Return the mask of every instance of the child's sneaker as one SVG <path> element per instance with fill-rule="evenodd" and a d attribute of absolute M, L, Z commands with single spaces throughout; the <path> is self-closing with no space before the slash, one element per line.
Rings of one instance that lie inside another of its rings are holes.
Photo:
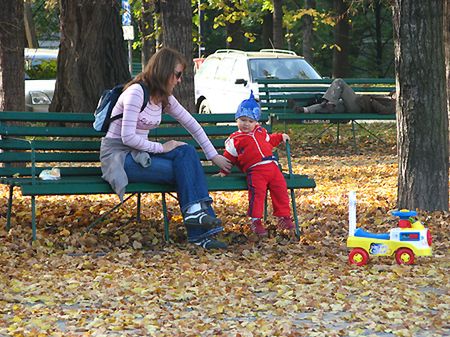
<path fill-rule="evenodd" d="M 259 236 L 267 236 L 268 233 L 266 229 L 263 225 L 260 218 L 256 220 L 253 220 L 251 225 L 250 226 L 251 230 L 256 234 Z"/>
<path fill-rule="evenodd" d="M 290 217 L 280 217 L 278 222 L 277 227 L 280 230 L 294 230 L 295 228 L 295 226 Z"/>

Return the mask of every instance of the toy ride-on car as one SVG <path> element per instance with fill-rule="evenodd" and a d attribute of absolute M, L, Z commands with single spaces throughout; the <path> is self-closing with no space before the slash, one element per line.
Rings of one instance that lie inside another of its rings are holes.
<path fill-rule="evenodd" d="M 354 221 L 350 220 L 349 236 L 347 240 L 347 247 L 352 248 L 349 254 L 349 262 L 358 266 L 362 266 L 368 263 L 369 256 L 390 256 L 395 255 L 396 262 L 399 264 L 409 265 L 413 264 L 416 256 L 432 256 L 432 239 L 430 231 L 419 221 L 416 221 L 413 217 L 417 216 L 417 212 L 406 210 L 397 210 L 390 213 L 400 218 L 398 227 L 389 230 L 390 233 L 376 234 L 365 231 L 361 228 L 356 229 L 356 223 L 352 225 Z"/>

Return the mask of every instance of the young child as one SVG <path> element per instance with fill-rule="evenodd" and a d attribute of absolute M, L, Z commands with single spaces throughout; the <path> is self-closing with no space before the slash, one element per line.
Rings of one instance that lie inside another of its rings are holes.
<path fill-rule="evenodd" d="M 225 151 L 223 155 L 227 158 L 243 172 L 247 174 L 249 208 L 247 213 L 252 219 L 251 228 L 253 232 L 260 236 L 267 236 L 267 231 L 261 221 L 264 209 L 264 204 L 267 188 L 270 192 L 273 206 L 273 215 L 279 218 L 277 226 L 279 230 L 291 230 L 295 228 L 290 216 L 290 205 L 286 182 L 278 166 L 276 159 L 273 155 L 272 148 L 290 139 L 287 134 L 268 134 L 266 130 L 257 123 L 262 112 L 251 91 L 249 99 L 243 101 L 239 106 L 235 116 L 237 123 L 238 131 L 234 132 L 225 142 Z M 222 170 L 219 175 L 224 176 L 228 173 Z"/>

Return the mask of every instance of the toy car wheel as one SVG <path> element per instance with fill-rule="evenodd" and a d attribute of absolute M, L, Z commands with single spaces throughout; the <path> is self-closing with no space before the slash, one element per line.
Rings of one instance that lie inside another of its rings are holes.
<path fill-rule="evenodd" d="M 355 248 L 350 252 L 349 257 L 349 262 L 358 266 L 361 266 L 366 265 L 369 259 L 369 255 L 366 250 L 365 250 L 361 248 Z"/>
<path fill-rule="evenodd" d="M 396 262 L 401 265 L 403 264 L 406 265 L 410 265 L 414 263 L 414 258 L 415 258 L 414 254 L 412 250 L 408 248 L 401 248 L 397 250 L 395 254 Z"/>

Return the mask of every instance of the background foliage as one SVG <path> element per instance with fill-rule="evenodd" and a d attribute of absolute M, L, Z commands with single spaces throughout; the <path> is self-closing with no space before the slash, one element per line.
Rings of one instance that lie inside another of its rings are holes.
<path fill-rule="evenodd" d="M 349 14 L 352 28 L 350 34 L 350 64 L 352 64 L 350 77 L 394 77 L 391 9 L 388 1 L 374 0 L 359 0 L 357 1 L 347 1 L 350 5 Z M 262 39 L 262 31 L 264 14 L 273 12 L 272 1 L 265 0 L 233 1 L 231 7 L 226 1 L 210 0 L 192 0 L 193 26 L 193 36 L 194 46 L 199 42 L 199 24 L 201 24 L 201 39 L 204 50 L 201 55 L 206 56 L 218 49 L 225 48 L 230 37 L 227 35 L 226 24 L 241 21 L 241 33 L 244 37 L 241 50 L 258 50 L 264 47 Z M 292 50 L 301 55 L 302 51 L 302 17 L 307 14 L 314 17 L 313 64 L 322 76 L 331 76 L 332 60 L 332 52 L 334 48 L 340 48 L 334 44 L 333 29 L 337 19 L 333 11 L 332 2 L 325 0 L 317 0 L 315 9 L 305 10 L 303 1 L 285 0 L 283 4 L 283 28 L 285 39 L 284 48 Z M 33 11 L 37 34 L 40 40 L 53 39 L 58 36 L 59 25 L 57 0 L 34 0 Z M 132 7 L 136 34 L 134 57 L 136 62 L 140 62 L 140 55 L 139 51 L 141 38 L 136 22 L 141 18 L 142 0 L 130 0 Z M 379 5 L 381 21 L 381 45 L 377 43 L 375 24 L 375 4 Z M 150 38 L 156 38 L 160 32 L 157 28 Z M 377 64 L 377 52 L 381 54 L 381 64 Z M 198 56 L 198 46 L 194 50 L 193 58 Z M 199 20 L 199 3 L 201 10 L 201 20 Z M 158 19 L 157 8 L 154 17 Z"/>
<path fill-rule="evenodd" d="M 42 62 L 36 65 L 31 65 L 26 67 L 25 71 L 29 78 L 30 79 L 52 79 L 56 78 L 57 69 L 57 65 L 56 61 L 42 61 Z"/>

